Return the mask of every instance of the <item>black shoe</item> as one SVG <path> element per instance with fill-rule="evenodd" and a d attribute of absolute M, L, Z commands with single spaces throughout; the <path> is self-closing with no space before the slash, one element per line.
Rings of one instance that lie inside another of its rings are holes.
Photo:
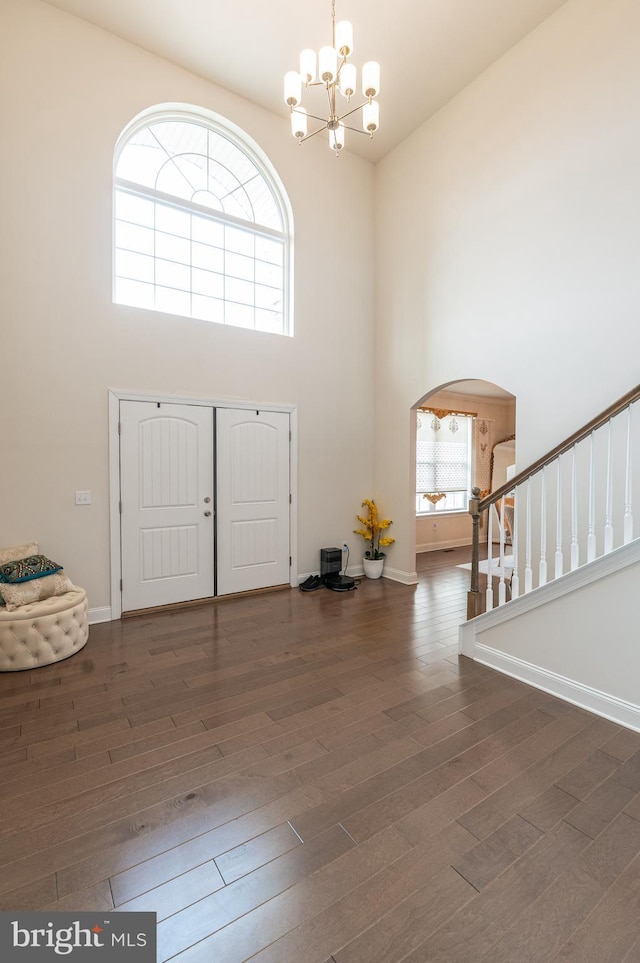
<path fill-rule="evenodd" d="M 321 577 L 316 575 L 312 575 L 302 582 L 299 587 L 301 591 L 307 592 L 314 591 L 322 587 L 323 583 Z"/>

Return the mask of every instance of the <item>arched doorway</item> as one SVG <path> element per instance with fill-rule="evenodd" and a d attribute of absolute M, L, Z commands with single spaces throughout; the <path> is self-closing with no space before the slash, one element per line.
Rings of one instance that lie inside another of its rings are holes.
<path fill-rule="evenodd" d="M 416 555 L 426 552 L 448 550 L 471 544 L 471 520 L 467 510 L 468 495 L 473 485 L 487 493 L 506 481 L 516 461 L 516 397 L 507 390 L 490 382 L 479 379 L 468 379 L 442 385 L 426 393 L 414 406 L 416 420 L 415 455 L 416 495 L 411 509 L 415 517 L 416 537 Z"/>

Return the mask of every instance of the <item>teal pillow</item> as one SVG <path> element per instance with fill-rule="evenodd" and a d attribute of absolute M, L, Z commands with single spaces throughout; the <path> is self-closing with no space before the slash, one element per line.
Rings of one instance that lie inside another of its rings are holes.
<path fill-rule="evenodd" d="M 15 584 L 50 575 L 61 570 L 62 566 L 42 555 L 33 555 L 22 559 L 5 563 L 0 566 L 0 582 L 7 584 Z"/>

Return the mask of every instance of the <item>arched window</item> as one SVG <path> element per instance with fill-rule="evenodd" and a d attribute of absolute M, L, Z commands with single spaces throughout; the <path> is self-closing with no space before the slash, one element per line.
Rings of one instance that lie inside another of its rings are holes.
<path fill-rule="evenodd" d="M 218 118 L 190 109 L 163 109 L 144 113 L 125 129 L 117 144 L 115 159 L 115 213 L 114 302 L 210 321 L 279 334 L 291 334 L 289 289 L 291 220 L 286 196 L 266 158 L 237 129 Z"/>

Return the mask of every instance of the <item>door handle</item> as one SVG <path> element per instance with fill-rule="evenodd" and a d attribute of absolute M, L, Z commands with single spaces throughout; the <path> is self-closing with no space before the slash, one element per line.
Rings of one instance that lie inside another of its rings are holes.
<path fill-rule="evenodd" d="M 207 517 L 208 517 L 212 515 L 212 512 L 208 510 L 204 512 L 204 516 Z"/>

